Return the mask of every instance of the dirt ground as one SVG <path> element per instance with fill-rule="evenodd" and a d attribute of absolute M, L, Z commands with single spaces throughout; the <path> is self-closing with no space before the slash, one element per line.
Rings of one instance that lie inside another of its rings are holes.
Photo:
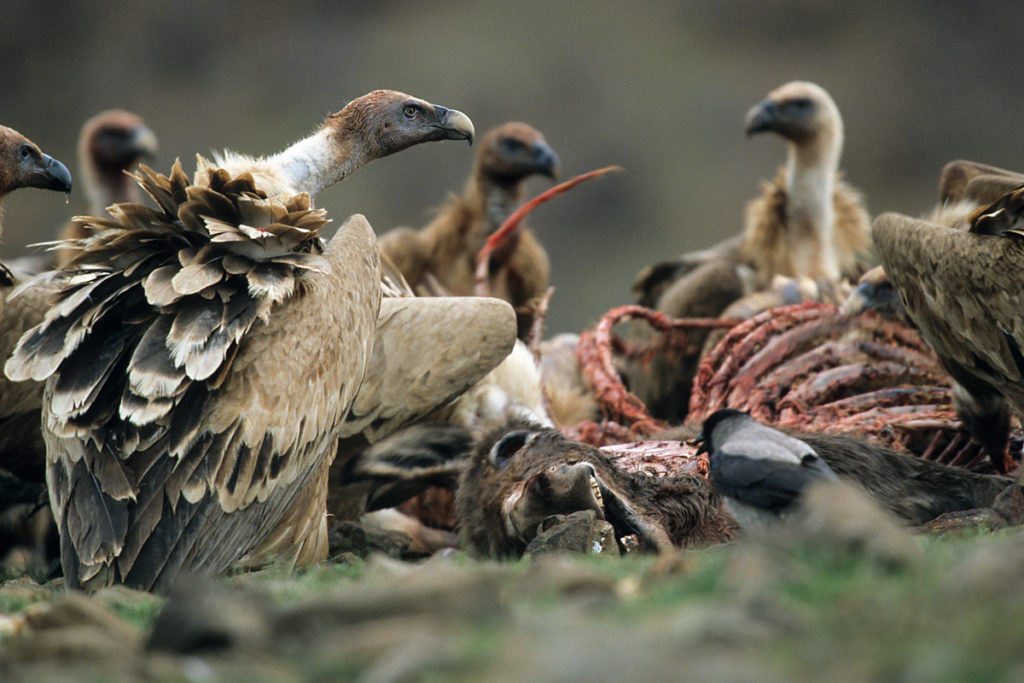
<path fill-rule="evenodd" d="M 167 599 L 122 588 L 105 589 L 91 596 L 65 592 L 58 581 L 42 585 L 26 575 L 0 585 L 0 679 L 7 681 L 166 681 L 447 680 L 500 681 L 659 680 L 858 681 L 862 680 L 993 681 L 1024 680 L 1024 531 L 976 532 L 941 538 L 913 536 L 903 529 L 847 524 L 844 530 L 806 524 L 720 547 L 661 556 L 615 557 L 547 553 L 504 564 L 474 559 L 455 551 L 416 561 L 343 553 L 315 568 L 295 573 L 276 568 L 217 579 L 183 579 Z"/>

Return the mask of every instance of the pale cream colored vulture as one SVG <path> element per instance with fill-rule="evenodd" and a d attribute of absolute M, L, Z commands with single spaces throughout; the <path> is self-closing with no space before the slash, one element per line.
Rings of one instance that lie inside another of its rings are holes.
<path fill-rule="evenodd" d="M 392 230 L 381 237 L 382 251 L 396 264 L 415 291 L 434 294 L 432 284 L 436 282 L 444 292 L 459 296 L 473 295 L 477 254 L 486 240 L 523 202 L 525 179 L 537 174 L 555 178 L 558 167 L 558 158 L 541 133 L 525 123 L 509 122 L 490 130 L 481 138 L 470 176 L 461 195 L 452 195 L 433 220 L 421 230 L 402 228 Z M 547 253 L 529 229 L 520 228 L 506 245 L 491 255 L 488 284 L 491 294 L 509 301 L 517 310 L 520 339 L 528 335 L 533 316 L 530 304 L 548 288 L 550 266 Z"/>
<path fill-rule="evenodd" d="M 973 213 L 966 231 L 890 213 L 876 217 L 873 228 L 874 243 L 890 281 L 899 293 L 907 313 L 954 379 L 954 405 L 966 428 L 984 445 L 995 465 L 1005 471 L 1011 464 L 1007 450 L 1010 408 L 1024 416 L 1024 297 L 1021 293 L 1021 274 L 1024 270 L 1024 186 Z"/>
<path fill-rule="evenodd" d="M 38 383 L 16 384 L 0 374 L 0 468 L 25 481 L 41 482 L 43 475 L 42 447 L 39 417 L 39 408 L 42 386 Z M 13 129 L 0 125 L 0 213 L 4 196 L 18 188 L 33 187 L 70 193 L 72 180 L 69 171 L 62 163 L 43 153 L 35 144 Z M 28 293 L 8 302 L 8 297 L 23 278 L 21 274 L 0 264 L 0 359 L 8 357 L 25 329 L 42 320 L 44 306 Z"/>
<path fill-rule="evenodd" d="M 842 277 L 854 280 L 867 268 L 870 255 L 870 220 L 860 193 L 842 181 L 839 164 L 844 138 L 842 118 L 831 96 L 820 85 L 796 80 L 776 88 L 746 114 L 745 129 L 748 135 L 771 131 L 787 141 L 787 160 L 773 181 L 764 183 L 761 195 L 748 204 L 742 235 L 670 262 L 652 265 L 640 273 L 632 286 L 639 302 L 675 317 L 717 317 L 739 298 L 768 287 L 776 276 L 838 282 Z M 698 357 L 671 362 L 671 368 L 654 363 L 649 373 L 632 366 L 626 369 L 633 386 L 656 416 L 675 422 L 686 416 L 690 385 Z M 689 340 L 698 350 L 703 346 L 706 334 L 694 333 Z"/>
<path fill-rule="evenodd" d="M 376 91 L 349 103 L 311 135 L 276 156 L 257 159 L 227 152 L 218 163 L 201 160 L 193 183 L 177 163 L 169 178 L 143 168 L 137 178 L 159 208 L 126 203 L 112 208 L 113 220 L 89 219 L 93 234 L 73 245 L 81 250 L 67 269 L 64 288 L 43 324 L 26 333 L 5 369 L 13 379 L 47 379 L 43 406 L 51 503 L 61 534 L 62 565 L 68 586 L 91 589 L 116 582 L 166 593 L 180 571 L 216 574 L 239 560 L 275 557 L 287 563 L 303 564 L 326 557 L 325 482 L 344 423 L 370 360 L 382 292 L 379 251 L 374 233 L 363 216 L 350 217 L 326 246 L 318 235 L 326 217 L 310 205 L 310 196 L 347 176 L 370 161 L 425 141 L 470 138 L 473 127 L 465 115 L 395 91 Z"/>
<path fill-rule="evenodd" d="M 87 120 L 81 129 L 78 141 L 79 183 L 88 203 L 88 216 L 105 216 L 107 206 L 116 203 L 144 201 L 138 185 L 128 173 L 133 172 L 140 161 L 154 156 L 158 149 L 157 137 L 138 115 L 121 109 L 114 109 L 101 112 Z M 65 225 L 60 236 L 63 239 L 79 239 L 86 236 L 83 222 L 72 220 Z M 68 251 L 59 248 L 56 261 L 59 268 L 65 266 L 74 255 Z"/>

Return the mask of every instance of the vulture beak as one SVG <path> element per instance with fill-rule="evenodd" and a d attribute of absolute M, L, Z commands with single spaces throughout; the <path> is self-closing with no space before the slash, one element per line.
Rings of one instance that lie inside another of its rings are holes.
<path fill-rule="evenodd" d="M 63 163 L 43 153 L 40 167 L 34 171 L 32 186 L 52 190 L 65 192 L 69 197 L 72 186 L 72 177 L 66 166 Z"/>
<path fill-rule="evenodd" d="M 537 172 L 557 181 L 560 161 L 557 155 L 547 143 L 542 141 L 538 141 L 533 144 L 532 153 L 533 161 L 537 167 Z"/>
<path fill-rule="evenodd" d="M 158 150 L 158 142 L 157 137 L 151 129 L 145 126 L 137 126 L 131 130 L 127 145 L 130 152 L 134 152 L 138 156 L 149 158 L 154 158 Z"/>
<path fill-rule="evenodd" d="M 434 126 L 444 131 L 446 139 L 466 139 L 472 145 L 475 132 L 473 124 L 469 117 L 457 110 L 449 109 L 439 105 L 435 105 L 434 108 L 438 123 Z"/>
<path fill-rule="evenodd" d="M 904 308 L 898 292 L 892 285 L 881 266 L 877 266 L 863 275 L 857 286 L 841 307 L 844 314 L 855 315 L 868 310 L 875 310 L 885 314 L 894 314 L 902 312 Z"/>
<path fill-rule="evenodd" d="M 780 112 L 775 102 L 767 99 L 762 101 L 750 109 L 747 114 L 745 120 L 745 132 L 748 136 L 758 133 L 772 130 L 777 121 Z"/>

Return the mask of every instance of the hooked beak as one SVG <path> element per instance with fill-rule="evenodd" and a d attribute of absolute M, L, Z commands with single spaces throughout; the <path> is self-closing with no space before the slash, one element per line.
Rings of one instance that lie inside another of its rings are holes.
<path fill-rule="evenodd" d="M 778 107 L 774 101 L 766 99 L 762 101 L 750 109 L 747 114 L 745 120 L 745 133 L 748 136 L 758 133 L 772 130 L 777 120 L 779 113 Z"/>
<path fill-rule="evenodd" d="M 65 164 L 43 153 L 40 168 L 35 171 L 33 186 L 49 190 L 62 191 L 69 196 L 72 186 L 72 177 Z"/>
<path fill-rule="evenodd" d="M 439 105 L 434 107 L 438 122 L 435 126 L 443 131 L 446 139 L 466 139 L 472 145 L 475 133 L 473 124 L 469 117 L 457 110 L 449 109 Z"/>
<path fill-rule="evenodd" d="M 546 142 L 538 141 L 534 144 L 532 152 L 534 163 L 536 164 L 537 172 L 550 178 L 557 181 L 559 172 L 559 166 L 560 162 L 558 156 Z"/>
<path fill-rule="evenodd" d="M 157 137 L 151 129 L 145 126 L 138 126 L 132 129 L 128 144 L 137 157 L 154 158 L 158 150 L 158 142 Z"/>

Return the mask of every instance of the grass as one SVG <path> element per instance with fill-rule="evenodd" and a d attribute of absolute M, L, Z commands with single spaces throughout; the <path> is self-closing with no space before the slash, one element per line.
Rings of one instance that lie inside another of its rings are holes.
<path fill-rule="evenodd" d="M 597 661 L 610 676 L 630 652 L 643 659 L 663 658 L 665 666 L 685 666 L 695 678 L 757 674 L 764 680 L 867 680 L 992 681 L 1017 679 L 1024 671 L 1024 533 L 1011 531 L 950 538 L 914 538 L 923 547 L 919 561 L 896 567 L 851 551 L 807 543 L 764 545 L 750 542 L 682 554 L 676 558 L 575 556 L 543 564 L 529 559 L 496 567 L 462 555 L 403 566 L 371 560 L 325 565 L 294 573 L 278 568 L 228 577 L 225 583 L 239 583 L 267 594 L 278 608 L 316 600 L 320 596 L 342 596 L 409 588 L 416 573 L 439 572 L 457 596 L 460 582 L 483 570 L 499 573 L 497 610 L 486 615 L 467 609 L 410 614 L 405 624 L 392 613 L 377 628 L 371 614 L 356 626 L 340 625 L 337 637 L 317 632 L 270 652 L 286 667 L 312 680 L 352 680 L 375 666 L 402 664 L 394 652 L 417 651 L 404 641 L 419 642 L 433 654 L 411 663 L 424 680 L 497 680 L 509 666 L 524 667 L 523 674 L 545 676 L 551 666 L 564 666 L 570 678 Z M 124 590 L 97 596 L 135 627 L 144 632 L 164 604 L 161 599 Z M 0 587 L 0 611 L 14 615 L 56 594 L 21 580 Z M 400 640 L 393 652 L 388 641 L 368 649 L 352 635 L 377 629 Z"/>

